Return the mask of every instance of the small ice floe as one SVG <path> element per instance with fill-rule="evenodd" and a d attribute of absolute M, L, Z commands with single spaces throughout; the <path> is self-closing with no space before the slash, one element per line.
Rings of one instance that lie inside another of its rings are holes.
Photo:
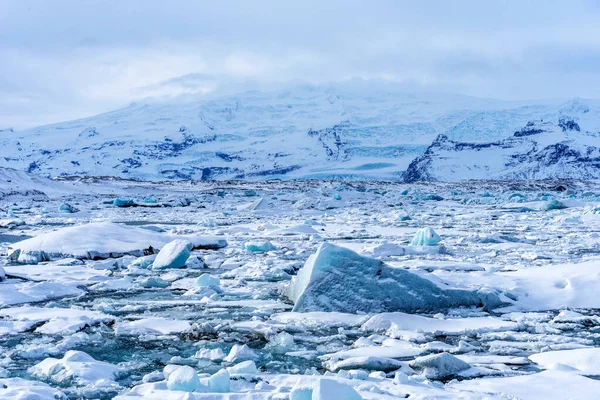
<path fill-rule="evenodd" d="M 421 372 L 426 378 L 439 380 L 448 378 L 456 375 L 460 372 L 472 368 L 469 364 L 454 356 L 448 353 L 445 352 L 437 354 L 433 354 L 426 356 L 417 358 L 410 363 L 411 367 Z"/>
<path fill-rule="evenodd" d="M 52 387 L 45 383 L 36 381 L 19 378 L 4 378 L 0 380 L 0 398 L 7 400 L 37 399 L 60 400 L 67 400 L 68 398 L 65 393 L 58 389 Z"/>
<path fill-rule="evenodd" d="M 38 326 L 35 331 L 39 333 L 48 334 L 65 334 L 77 332 L 87 326 L 91 326 L 103 323 L 113 322 L 116 318 L 98 311 L 63 308 L 48 308 L 25 306 L 21 307 L 0 309 L 0 316 L 11 319 L 15 321 L 29 322 Z"/>
<path fill-rule="evenodd" d="M 179 236 L 164 234 L 143 229 L 106 222 L 100 222 L 64 228 L 12 244 L 9 248 L 9 256 L 11 260 L 24 264 L 34 264 L 45 261 L 70 257 L 80 259 L 100 259 L 121 257 L 125 255 L 143 256 L 151 254 L 177 239 L 189 241 L 194 249 L 217 249 L 227 246 L 227 241 L 215 237 L 201 236 Z"/>
<path fill-rule="evenodd" d="M 191 328 L 191 324 L 187 321 L 166 319 L 164 318 L 155 317 L 151 318 L 144 318 L 132 321 L 124 321 L 118 322 L 115 326 L 115 335 L 167 335 L 181 333 L 187 331 Z"/>
<path fill-rule="evenodd" d="M 99 387 L 116 385 L 116 381 L 125 371 L 120 367 L 104 362 L 98 361 L 86 353 L 79 351 L 70 350 L 66 352 L 62 359 L 48 358 L 30 368 L 29 373 L 33 376 L 53 382 L 57 384 L 74 383 L 79 386 Z"/>

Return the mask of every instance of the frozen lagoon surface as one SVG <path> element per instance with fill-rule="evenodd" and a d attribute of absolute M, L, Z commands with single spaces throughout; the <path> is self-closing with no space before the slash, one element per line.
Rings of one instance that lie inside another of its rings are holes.
<path fill-rule="evenodd" d="M 600 399 L 600 186 L 590 183 L 518 185 L 482 183 L 413 185 L 374 183 L 307 182 L 160 184 L 90 179 L 36 188 L 37 192 L 0 194 L 0 398 L 5 399 L 395 399 Z M 549 207 L 556 199 L 567 208 Z"/>

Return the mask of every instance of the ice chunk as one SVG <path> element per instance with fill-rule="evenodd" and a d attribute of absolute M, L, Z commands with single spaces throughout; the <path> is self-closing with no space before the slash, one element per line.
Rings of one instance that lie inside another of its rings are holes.
<path fill-rule="evenodd" d="M 407 366 L 406 362 L 399 361 L 395 359 L 386 357 L 364 356 L 360 356 L 347 358 L 337 361 L 325 361 L 324 366 L 329 370 L 335 372 L 344 369 L 364 369 L 374 371 L 382 371 L 387 372 L 396 370 Z"/>
<path fill-rule="evenodd" d="M 269 251 L 276 250 L 276 248 L 271 242 L 267 241 L 266 241 L 262 243 L 253 243 L 249 242 L 243 244 L 243 249 L 249 252 L 256 253 L 264 253 Z"/>
<path fill-rule="evenodd" d="M 393 380 L 394 384 L 399 385 L 408 383 L 408 375 L 405 373 L 401 371 L 397 371 L 394 376 Z"/>
<path fill-rule="evenodd" d="M 280 332 L 280 333 L 276 335 L 272 338 L 271 343 L 276 346 L 279 346 L 283 348 L 292 348 L 294 345 L 294 337 L 290 334 L 286 332 Z"/>
<path fill-rule="evenodd" d="M 133 321 L 122 321 L 116 324 L 114 328 L 116 335 L 139 335 L 148 334 L 165 335 L 185 332 L 191 328 L 191 324 L 187 321 L 166 319 L 157 317 L 145 318 Z"/>
<path fill-rule="evenodd" d="M 208 387 L 210 392 L 219 393 L 229 393 L 231 389 L 230 388 L 230 377 L 229 373 L 226 369 L 222 369 L 211 376 L 208 380 Z"/>
<path fill-rule="evenodd" d="M 30 368 L 29 373 L 36 377 L 49 380 L 58 384 L 74 381 L 78 385 L 100 386 L 109 386 L 115 384 L 115 379 L 119 377 L 124 371 L 119 367 L 105 362 L 97 361 L 89 355 L 83 352 L 71 350 L 66 352 L 62 359 L 48 358 Z"/>
<path fill-rule="evenodd" d="M 0 398 L 6 400 L 43 400 L 47 399 L 66 400 L 67 396 L 61 391 L 41 382 L 19 378 L 8 378 L 6 379 L 0 379 Z"/>
<path fill-rule="evenodd" d="M 237 364 L 231 367 L 228 367 L 227 370 L 230 374 L 256 374 L 258 371 L 256 365 L 254 361 L 248 360 L 249 361 L 244 361 Z"/>
<path fill-rule="evenodd" d="M 459 372 L 470 368 L 469 364 L 448 353 L 444 352 L 445 353 L 434 354 L 417 358 L 410 363 L 410 366 L 416 369 L 421 369 L 424 376 L 430 379 L 444 379 L 455 375 Z"/>
<path fill-rule="evenodd" d="M 433 311 L 462 306 L 475 306 L 482 305 L 496 306 L 500 304 L 497 296 L 491 293 L 456 289 L 443 289 L 435 283 L 423 277 L 403 269 L 390 267 L 380 261 L 362 256 L 348 249 L 336 246 L 330 243 L 323 243 L 311 257 L 284 290 L 286 296 L 295 303 L 293 310 L 298 312 L 317 311 L 334 311 L 352 313 L 360 312 L 411 311 Z"/>
<path fill-rule="evenodd" d="M 440 236 L 430 227 L 426 227 L 421 229 L 417 231 L 414 237 L 411 242 L 411 245 L 416 246 L 436 246 L 441 240 Z"/>
<path fill-rule="evenodd" d="M 165 245 L 158 254 L 152 266 L 153 269 L 161 269 L 180 268 L 184 267 L 186 262 L 190 256 L 190 252 L 192 245 L 189 241 L 177 239 Z"/>
<path fill-rule="evenodd" d="M 226 356 L 222 349 L 221 348 L 218 348 L 214 349 L 204 349 L 198 350 L 195 356 L 196 357 L 202 359 L 206 359 L 214 361 L 223 360 Z"/>
<path fill-rule="evenodd" d="M 197 389 L 200 384 L 199 378 L 196 372 L 192 367 L 186 366 L 180 366 L 177 368 L 168 375 L 167 381 L 167 385 L 168 389 L 175 391 L 193 392 Z"/>
<path fill-rule="evenodd" d="M 100 222 L 64 228 L 9 245 L 10 258 L 21 263 L 36 263 L 49 260 L 66 258 L 91 259 L 98 259 L 118 257 L 125 255 L 141 256 L 150 254 L 176 239 L 183 239 L 192 243 L 194 249 L 215 249 L 225 247 L 228 243 L 224 240 L 213 237 L 197 236 L 175 236 L 107 222 Z"/>
<path fill-rule="evenodd" d="M 115 198 L 113 201 L 113 205 L 117 207 L 121 207 L 122 208 L 127 207 L 131 207 L 135 205 L 135 202 L 131 199 L 127 199 Z"/>
<path fill-rule="evenodd" d="M 362 398 L 352 387 L 332 379 L 320 379 L 313 390 L 312 395 L 312 400 L 330 400 L 334 399 L 339 400 L 362 400 Z"/>
<path fill-rule="evenodd" d="M 257 360 L 258 356 L 255 352 L 246 345 L 235 344 L 230 351 L 229 355 L 223 360 L 229 362 L 233 362 L 247 360 Z"/>
<path fill-rule="evenodd" d="M 9 317 L 15 320 L 24 321 L 31 321 L 38 325 L 36 332 L 44 334 L 59 334 L 74 333 L 87 326 L 91 326 L 102 322 L 106 323 L 114 321 L 115 317 L 97 311 L 63 308 L 49 308 L 25 306 L 24 307 L 8 308 L 0 310 L 0 316 L 5 317 Z"/>
<path fill-rule="evenodd" d="M 567 206 L 561 202 L 555 199 L 553 199 L 543 204 L 540 209 L 543 211 L 559 210 L 568 208 L 567 207 Z"/>
<path fill-rule="evenodd" d="M 313 387 L 314 385 L 301 379 L 294 385 L 291 391 L 289 396 L 289 400 L 312 400 L 313 392 Z"/>
<path fill-rule="evenodd" d="M 220 279 L 209 274 L 205 273 L 206 274 L 203 274 L 198 278 L 196 282 L 197 286 L 202 287 L 207 287 L 215 289 L 220 289 Z"/>
<path fill-rule="evenodd" d="M 58 209 L 60 211 L 58 212 L 69 213 L 75 213 L 79 211 L 78 209 L 67 203 L 61 203 Z"/>
<path fill-rule="evenodd" d="M 5 271 L 1 263 L 0 265 L 0 282 L 1 282 L 5 279 L 6 275 Z"/>
<path fill-rule="evenodd" d="M 422 200 L 431 201 L 441 201 L 445 199 L 441 196 L 436 194 L 430 194 L 422 197 Z"/>
<path fill-rule="evenodd" d="M 139 280 L 138 282 L 142 287 L 147 288 L 165 288 L 169 286 L 169 282 L 166 281 L 159 277 L 153 276 L 149 276 L 151 277 L 146 277 Z"/>

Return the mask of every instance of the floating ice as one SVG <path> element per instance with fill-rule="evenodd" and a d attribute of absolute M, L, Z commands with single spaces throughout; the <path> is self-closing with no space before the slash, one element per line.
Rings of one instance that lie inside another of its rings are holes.
<path fill-rule="evenodd" d="M 325 361 L 324 366 L 329 370 L 335 372 L 340 370 L 359 369 L 388 372 L 404 368 L 407 366 L 406 362 L 396 360 L 396 359 L 387 357 L 367 356 L 359 356 L 355 357 L 350 357 L 335 361 L 333 360 Z"/>
<path fill-rule="evenodd" d="M 196 357 L 202 359 L 207 359 L 212 361 L 216 361 L 223 360 L 226 356 L 225 354 L 221 348 L 216 348 L 218 349 L 202 349 L 197 352 L 195 356 Z"/>
<path fill-rule="evenodd" d="M 258 355 L 251 349 L 247 345 L 243 345 L 235 344 L 230 351 L 229 355 L 223 361 L 230 362 L 235 362 L 247 360 L 254 360 L 254 361 L 258 359 Z"/>
<path fill-rule="evenodd" d="M 600 348 L 581 348 L 579 349 L 552 351 L 530 355 L 529 359 L 542 367 L 542 368 L 551 369 L 554 365 L 559 364 L 572 368 L 584 375 L 592 375 L 596 376 L 600 375 Z"/>
<path fill-rule="evenodd" d="M 243 243 L 243 247 L 246 251 L 254 253 L 264 253 L 270 251 L 276 250 L 276 248 L 271 242 L 267 241 L 264 242 L 260 243 L 247 242 L 249 243 Z"/>
<path fill-rule="evenodd" d="M 135 205 L 135 204 L 134 200 L 130 199 L 126 199 L 116 198 L 113 201 L 113 205 L 117 207 L 121 207 L 122 208 L 127 207 L 131 207 Z"/>
<path fill-rule="evenodd" d="M 108 386 L 116 384 L 115 380 L 124 373 L 123 369 L 114 365 L 105 362 L 97 361 L 89 355 L 80 351 L 71 350 L 66 352 L 62 359 L 48 358 L 30 368 L 29 373 L 42 379 L 46 379 L 59 384 L 67 383 L 72 381 L 78 385 L 97 387 Z"/>
<path fill-rule="evenodd" d="M 248 361 L 243 361 L 231 367 L 228 367 L 227 370 L 230 374 L 254 374 L 258 373 L 258 371 L 255 362 L 251 360 L 246 360 Z"/>
<path fill-rule="evenodd" d="M 68 213 L 75 213 L 79 211 L 78 209 L 67 203 L 61 203 L 58 209 L 59 212 Z"/>
<path fill-rule="evenodd" d="M 473 333 L 482 333 L 492 331 L 506 331 L 518 329 L 518 324 L 495 317 L 478 317 L 446 319 L 433 318 L 417 315 L 402 313 L 397 313 L 385 313 L 376 315 L 371 318 L 360 328 L 368 332 L 375 332 L 384 333 L 388 336 L 393 337 L 402 337 L 404 333 L 412 331 L 423 332 L 438 335 L 461 335 Z"/>
<path fill-rule="evenodd" d="M 0 316 L 6 317 L 20 321 L 29 321 L 38 326 L 35 332 L 46 334 L 63 334 L 76 332 L 87 326 L 97 325 L 95 324 L 113 322 L 116 318 L 98 311 L 63 308 L 48 308 L 24 306 L 25 307 L 7 308 L 0 310 Z"/>
<path fill-rule="evenodd" d="M 167 385 L 168 389 L 175 391 L 194 392 L 200 385 L 200 381 L 198 376 L 196 372 L 192 367 L 186 366 L 179 366 L 170 373 L 167 378 Z"/>
<path fill-rule="evenodd" d="M 153 263 L 152 268 L 155 269 L 163 269 L 180 268 L 184 267 L 186 262 L 190 256 L 190 250 L 193 246 L 189 241 L 177 239 L 167 244 L 161 249 Z"/>
<path fill-rule="evenodd" d="M 3 379 L 0 379 L 0 397 L 4 400 L 67 400 L 67 396 L 61 391 L 46 384 L 46 383 L 18 378 L 7 378 Z"/>
<path fill-rule="evenodd" d="M 442 289 L 430 280 L 403 269 L 393 268 L 377 260 L 361 256 L 351 250 L 323 242 L 284 290 L 286 296 L 295 303 L 293 311 L 305 312 L 310 311 L 333 311 L 353 313 L 359 312 L 411 311 L 422 310 L 432 311 L 463 306 L 492 305 L 496 306 L 500 303 L 497 297 L 491 293 L 456 289 Z"/>
<path fill-rule="evenodd" d="M 141 286 L 145 288 L 164 288 L 169 287 L 170 283 L 159 277 L 153 276 L 149 276 L 151 277 L 146 277 L 141 279 L 137 281 L 140 285 Z"/>
<path fill-rule="evenodd" d="M 226 369 L 222 369 L 211 376 L 208 380 L 208 387 L 210 392 L 217 393 L 228 393 L 231 391 L 230 382 L 230 377 L 229 373 Z"/>
<path fill-rule="evenodd" d="M 330 400 L 334 399 L 339 400 L 362 400 L 362 398 L 352 387 L 332 379 L 320 379 L 317 383 L 312 392 L 312 400 Z"/>
<path fill-rule="evenodd" d="M 441 353 L 417 358 L 410 363 L 410 366 L 416 369 L 421 370 L 423 375 L 430 379 L 444 379 L 453 376 L 462 371 L 471 368 L 469 364 L 450 354 L 445 352 Z"/>
<path fill-rule="evenodd" d="M 567 206 L 558 200 L 554 199 L 543 204 L 540 208 L 543 211 L 559 210 L 568 208 L 567 207 Z"/>
<path fill-rule="evenodd" d="M 10 258 L 20 263 L 29 264 L 61 258 L 96 259 L 119 257 L 128 254 L 139 256 L 150 254 L 176 239 L 183 239 L 192 243 L 193 248 L 204 249 L 215 249 L 227 246 L 227 241 L 213 237 L 169 235 L 107 222 L 100 222 L 64 228 L 13 244 L 9 248 Z"/>
<path fill-rule="evenodd" d="M 191 324 L 187 321 L 166 319 L 157 317 L 155 318 L 145 318 L 133 321 L 123 321 L 116 324 L 115 329 L 115 335 L 139 335 L 146 334 L 165 335 L 185 332 L 191 328 Z"/>
<path fill-rule="evenodd" d="M 411 246 L 436 246 L 441 240 L 440 236 L 430 227 L 426 227 L 421 229 L 417 231 L 414 237 L 411 242 Z"/>
<path fill-rule="evenodd" d="M 220 279 L 209 274 L 205 273 L 198 278 L 196 282 L 197 286 L 202 287 L 207 287 L 217 290 L 215 289 L 220 289 Z"/>

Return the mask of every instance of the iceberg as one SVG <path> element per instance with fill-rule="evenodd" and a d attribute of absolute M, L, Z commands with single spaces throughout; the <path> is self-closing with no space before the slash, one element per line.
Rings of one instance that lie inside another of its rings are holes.
<path fill-rule="evenodd" d="M 135 203 L 133 200 L 129 199 L 125 199 L 115 198 L 113 202 L 113 205 L 117 207 L 123 208 L 127 207 L 131 207 L 135 205 Z"/>
<path fill-rule="evenodd" d="M 421 229 L 417 231 L 411 243 L 412 246 L 434 246 L 438 245 L 441 240 L 440 236 L 430 227 L 426 227 Z"/>
<path fill-rule="evenodd" d="M 75 213 L 79 211 L 78 209 L 67 203 L 63 203 L 59 206 L 58 210 L 59 212 L 68 213 Z"/>
<path fill-rule="evenodd" d="M 249 252 L 256 253 L 264 253 L 270 251 L 276 250 L 276 248 L 271 242 L 267 241 L 266 241 L 262 243 L 244 243 L 243 245 L 243 249 Z"/>
<path fill-rule="evenodd" d="M 561 210 L 564 209 L 568 208 L 565 204 L 559 201 L 560 200 L 553 199 L 543 204 L 540 209 L 543 211 Z"/>
<path fill-rule="evenodd" d="M 165 245 L 159 252 L 153 263 L 152 269 L 162 269 L 181 268 L 185 266 L 186 262 L 190 256 L 190 249 L 192 248 L 192 244 L 186 240 L 177 239 Z"/>
<path fill-rule="evenodd" d="M 327 242 L 320 245 L 316 253 L 309 257 L 305 265 L 283 290 L 284 294 L 294 303 L 293 311 L 298 312 L 321 311 L 333 311 L 349 313 L 364 312 L 372 313 L 396 311 L 412 312 L 419 311 L 433 312 L 461 306 L 469 307 L 473 306 L 496 307 L 502 303 L 495 294 L 485 291 L 442 288 L 435 283 L 419 275 L 400 268 L 393 268 L 378 260 L 362 256 L 348 249 Z"/>

